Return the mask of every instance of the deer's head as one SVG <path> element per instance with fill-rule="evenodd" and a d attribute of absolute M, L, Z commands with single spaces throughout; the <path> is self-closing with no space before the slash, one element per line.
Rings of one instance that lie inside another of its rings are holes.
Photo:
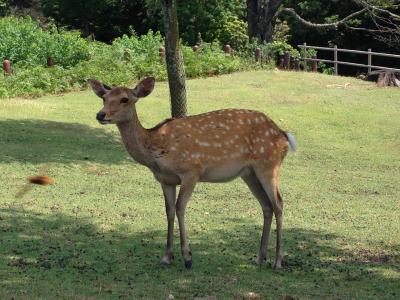
<path fill-rule="evenodd" d="M 88 80 L 88 82 L 97 96 L 103 99 L 103 108 L 97 113 L 96 118 L 101 124 L 116 124 L 130 121 L 133 117 L 133 113 L 135 108 L 135 104 L 139 98 L 145 97 L 151 93 L 154 88 L 155 82 L 154 77 L 148 77 L 140 82 L 133 90 L 125 87 L 116 87 L 112 88 L 96 80 Z"/>

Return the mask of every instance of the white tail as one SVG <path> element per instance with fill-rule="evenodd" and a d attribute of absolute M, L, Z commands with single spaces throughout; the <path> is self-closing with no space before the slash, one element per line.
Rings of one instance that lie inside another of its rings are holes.
<path fill-rule="evenodd" d="M 294 135 L 289 132 L 285 132 L 287 138 L 289 143 L 289 151 L 292 152 L 296 152 L 298 147 L 297 142 L 294 136 Z"/>
<path fill-rule="evenodd" d="M 149 95 L 154 87 L 154 78 L 146 78 L 133 89 L 121 87 L 110 88 L 96 80 L 89 81 L 95 93 L 104 100 L 104 106 L 95 118 L 102 124 L 116 124 L 120 131 L 125 148 L 135 160 L 149 168 L 161 184 L 165 199 L 168 227 L 167 250 L 162 262 L 170 265 L 173 259 L 173 239 L 174 217 L 176 212 L 179 221 L 181 248 L 186 267 L 192 267 L 192 256 L 186 235 L 184 217 L 186 206 L 197 182 L 226 182 L 240 176 L 260 203 L 263 211 L 264 225 L 259 254 L 255 262 L 260 264 L 266 259 L 268 242 L 273 214 L 276 218 L 277 233 L 276 244 L 275 268 L 281 268 L 281 255 L 280 250 L 282 231 L 282 213 L 283 205 L 281 196 L 278 190 L 278 183 L 280 166 L 288 150 L 295 151 L 297 147 L 294 136 L 281 130 L 271 119 L 261 112 L 241 109 L 226 109 L 178 119 L 168 119 L 151 129 L 143 128 L 137 116 L 135 105 L 139 98 Z M 180 184 L 179 194 L 176 198 L 176 188 Z"/>

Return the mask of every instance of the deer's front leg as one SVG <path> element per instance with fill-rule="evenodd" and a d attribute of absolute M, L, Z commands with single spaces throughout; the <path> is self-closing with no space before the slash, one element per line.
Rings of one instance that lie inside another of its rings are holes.
<path fill-rule="evenodd" d="M 176 186 L 167 185 L 162 183 L 162 187 L 165 201 L 165 206 L 167 218 L 168 225 L 167 244 L 166 255 L 162 258 L 161 263 L 168 265 L 172 263 L 174 257 L 173 252 L 173 245 L 174 223 L 175 212 L 176 190 Z"/>
<path fill-rule="evenodd" d="M 176 208 L 179 226 L 180 232 L 181 251 L 183 256 L 186 269 L 190 269 L 192 265 L 192 253 L 189 246 L 187 239 L 185 227 L 185 221 L 184 219 L 185 209 L 196 184 L 197 179 L 192 177 L 181 181 L 182 182 L 181 186 L 176 204 Z"/>

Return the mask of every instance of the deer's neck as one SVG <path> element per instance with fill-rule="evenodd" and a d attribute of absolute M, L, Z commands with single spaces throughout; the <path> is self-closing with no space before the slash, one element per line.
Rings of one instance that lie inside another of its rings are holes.
<path fill-rule="evenodd" d="M 134 111 L 132 120 L 122 123 L 116 124 L 120 132 L 123 143 L 125 147 L 128 152 L 138 163 L 151 167 L 154 163 L 152 158 L 149 152 L 149 142 L 150 136 L 147 129 L 143 128 L 139 121 L 136 111 L 135 109 Z"/>

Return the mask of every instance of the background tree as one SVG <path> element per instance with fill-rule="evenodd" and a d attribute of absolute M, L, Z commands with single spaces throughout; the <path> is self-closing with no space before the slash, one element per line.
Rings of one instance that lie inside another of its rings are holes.
<path fill-rule="evenodd" d="M 177 1 L 178 18 L 181 30 L 180 33 L 181 38 L 191 46 L 198 42 L 200 37 L 202 41 L 211 42 L 215 40 L 225 43 L 230 42 L 224 39 L 229 33 L 228 25 L 232 25 L 232 20 L 240 21 L 242 27 L 238 30 L 245 33 L 247 28 L 245 20 L 246 16 L 244 0 L 194 0 L 190 1 Z M 150 15 L 160 15 L 162 10 L 160 0 L 146 0 L 148 9 Z M 158 28 L 162 29 L 164 24 L 158 22 Z"/>
<path fill-rule="evenodd" d="M 281 11 L 288 13 L 287 19 L 291 25 L 292 34 L 297 40 L 291 42 L 297 43 L 301 40 L 309 42 L 328 40 L 330 44 L 343 45 L 347 47 L 368 48 L 373 44 L 374 49 L 388 50 L 388 48 L 397 51 L 400 44 L 400 14 L 399 2 L 396 0 L 359 0 L 343 1 L 339 4 L 330 0 L 314 1 L 305 0 L 299 1 L 285 0 L 285 7 Z M 371 41 L 371 37 L 384 43 L 378 43 Z M 310 30 L 313 30 L 313 36 L 309 34 Z"/>
<path fill-rule="evenodd" d="M 277 13 L 279 8 L 283 1 L 284 0 L 247 0 L 247 11 L 248 33 L 250 39 L 255 39 L 259 42 L 271 42 L 273 35 L 277 17 Z"/>
<path fill-rule="evenodd" d="M 180 50 L 179 29 L 177 12 L 176 1 L 174 0 L 162 0 L 163 10 L 164 16 L 165 38 L 166 59 L 167 65 L 168 78 L 171 101 L 171 112 L 173 117 L 184 117 L 187 113 L 185 77 L 185 74 L 182 55 Z"/>
<path fill-rule="evenodd" d="M 81 30 L 84 36 L 92 35 L 98 40 L 108 42 L 121 35 L 128 33 L 133 30 L 139 35 L 147 33 L 149 29 L 157 30 L 152 17 L 147 12 L 145 0 L 88 0 L 84 1 L 76 0 L 40 0 L 42 11 L 48 16 L 54 19 L 57 24 L 74 28 Z"/>

